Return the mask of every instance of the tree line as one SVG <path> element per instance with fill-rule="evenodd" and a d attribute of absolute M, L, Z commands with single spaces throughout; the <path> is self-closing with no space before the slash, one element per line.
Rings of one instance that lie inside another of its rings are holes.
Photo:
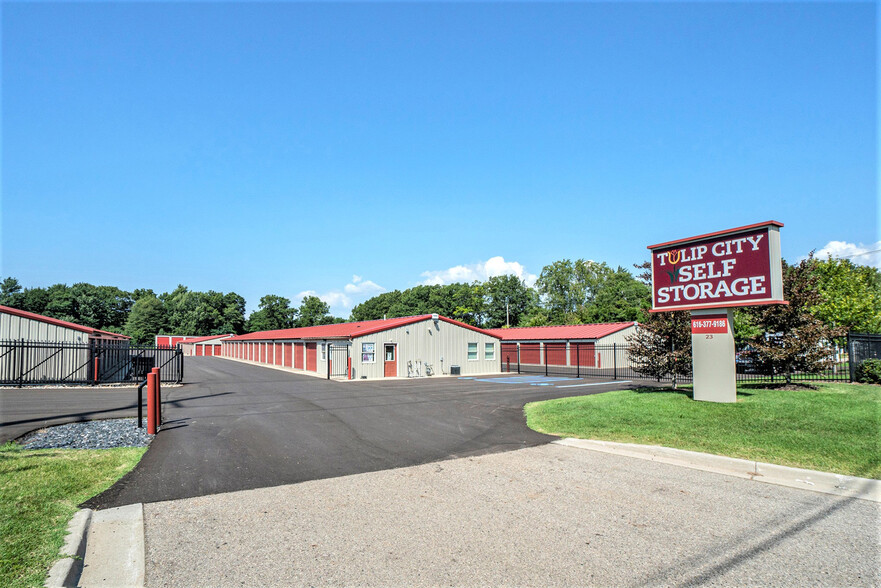
<path fill-rule="evenodd" d="M 232 333 L 237 334 L 265 330 L 341 322 L 343 319 L 332 317 L 328 305 L 315 296 L 306 296 L 299 307 L 291 307 L 290 300 L 270 294 L 261 298 L 260 307 L 246 318 L 246 300 L 236 293 L 192 291 L 182 284 L 172 291 L 158 294 L 149 289 L 139 289 L 129 292 L 115 287 L 78 283 L 71 286 L 56 284 L 46 288 L 24 288 L 14 277 L 6 277 L 0 284 L 0 305 L 7 306 L 103 330 L 129 335 L 137 343 L 151 343 L 157 334 L 177 334 L 203 336 Z"/>
<path fill-rule="evenodd" d="M 690 322 L 679 317 L 680 313 L 648 313 L 651 305 L 649 264 L 636 265 L 637 276 L 622 267 L 614 268 L 603 262 L 563 259 L 544 266 L 533 287 L 513 275 L 494 276 L 482 282 L 427 285 L 381 293 L 355 306 L 347 320 L 358 321 L 436 313 L 482 328 L 640 321 L 665 337 L 665 321 L 672 321 L 683 340 L 680 353 L 690 353 L 690 333 L 684 334 Z M 115 287 L 79 283 L 69 286 L 60 283 L 46 288 L 24 288 L 14 277 L 6 277 L 0 284 L 0 304 L 130 336 L 137 342 L 150 342 L 156 334 L 208 335 L 262 331 L 343 322 L 343 318 L 331 316 L 329 306 L 315 296 L 306 296 L 298 307 L 285 297 L 269 294 L 261 298 L 257 310 L 246 317 L 245 299 L 236 293 L 190 291 L 185 285 L 158 295 L 152 290 L 137 289 L 130 293 Z M 799 310 L 837 332 L 881 333 L 881 272 L 875 268 L 856 265 L 847 260 L 809 258 L 795 265 L 784 264 L 784 277 L 797 270 L 808 281 L 797 289 L 784 283 L 787 300 L 808 294 Z M 775 307 L 736 311 L 735 331 L 738 342 L 754 341 L 774 326 L 769 318 Z"/>

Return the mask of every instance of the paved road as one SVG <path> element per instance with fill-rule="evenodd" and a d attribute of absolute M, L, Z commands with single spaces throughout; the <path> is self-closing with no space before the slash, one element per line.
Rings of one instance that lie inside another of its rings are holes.
<path fill-rule="evenodd" d="M 137 416 L 137 388 L 79 388 L 71 387 L 48 389 L 24 388 L 8 388 L 0 389 L 0 443 L 16 439 L 31 431 L 45 427 L 81 421 Z"/>
<path fill-rule="evenodd" d="M 144 505 L 147 586 L 650 586 L 664 585 L 785 586 L 881 586 L 878 534 L 879 504 L 772 485 L 665 464 L 548 444 L 526 449 L 292 485 Z"/>
<path fill-rule="evenodd" d="M 138 466 L 111 489 L 84 504 L 92 508 L 106 508 L 141 502 L 145 503 L 280 485 L 420 464 L 444 459 L 516 449 L 547 443 L 553 438 L 530 431 L 525 424 L 521 407 L 528 401 L 597 392 L 631 385 L 621 384 L 579 388 L 501 384 L 451 378 L 431 378 L 374 382 L 335 382 L 230 360 L 187 357 L 185 387 L 163 390 L 165 425 Z"/>

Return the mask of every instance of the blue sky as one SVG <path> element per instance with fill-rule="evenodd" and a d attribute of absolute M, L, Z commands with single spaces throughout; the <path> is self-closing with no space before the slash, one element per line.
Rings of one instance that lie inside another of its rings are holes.
<path fill-rule="evenodd" d="M 15 275 L 26 287 L 81 281 L 170 292 L 179 282 L 198 290 L 235 291 L 246 298 L 250 312 L 265 293 L 296 299 L 306 291 L 322 295 L 338 316 L 347 316 L 352 304 L 383 291 L 512 271 L 528 279 L 555 260 L 584 258 L 626 266 L 644 261 L 650 244 L 772 219 L 782 222 L 783 257 L 795 261 L 814 249 L 848 255 L 879 248 L 877 117 L 877 9 L 875 3 L 57 3 L 2 3 L 2 276 Z M 878 254 L 853 258 L 857 262 L 879 264 Z"/>

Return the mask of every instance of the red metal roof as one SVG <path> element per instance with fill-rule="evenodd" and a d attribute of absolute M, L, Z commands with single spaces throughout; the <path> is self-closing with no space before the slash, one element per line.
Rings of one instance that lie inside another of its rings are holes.
<path fill-rule="evenodd" d="M 702 240 L 722 235 L 743 232 L 757 228 L 768 226 L 784 227 L 784 224 L 777 221 L 771 220 L 765 222 L 752 224 L 731 229 L 709 233 L 687 238 L 646 246 L 650 250 Z"/>
<path fill-rule="evenodd" d="M 123 339 L 130 339 L 130 336 L 110 332 L 49 317 L 33 313 L 10 307 L 0 305 L 0 312 L 24 318 L 75 330 L 96 336 L 108 336 Z"/>
<path fill-rule="evenodd" d="M 222 334 L 218 335 L 195 337 L 190 337 L 178 343 L 185 343 L 189 344 L 194 343 L 201 343 L 207 341 L 218 339 L 226 339 L 234 336 L 231 334 Z"/>
<path fill-rule="evenodd" d="M 233 337 L 225 341 L 240 341 L 294 339 L 351 339 L 351 338 L 383 331 L 431 319 L 433 315 L 424 315 L 377 320 L 345 323 L 256 332 Z M 487 331 L 443 316 L 438 316 L 438 320 L 463 327 L 484 334 L 492 334 Z"/>
<path fill-rule="evenodd" d="M 505 341 L 569 340 L 592 339 L 599 339 L 637 324 L 636 322 L 621 322 L 617 323 L 608 323 L 573 325 L 530 327 L 519 327 L 500 329 L 489 329 L 487 332 Z"/>

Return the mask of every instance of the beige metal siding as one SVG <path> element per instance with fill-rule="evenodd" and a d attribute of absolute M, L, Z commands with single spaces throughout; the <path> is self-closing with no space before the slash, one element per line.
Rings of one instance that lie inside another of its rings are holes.
<path fill-rule="evenodd" d="M 384 377 L 383 344 L 388 343 L 397 343 L 397 377 L 426 376 L 426 364 L 431 367 L 434 375 L 449 375 L 451 364 L 460 366 L 462 375 L 500 373 L 500 344 L 497 338 L 446 322 L 427 320 L 365 336 L 354 337 L 351 352 L 355 379 L 379 379 Z M 375 343 L 375 363 L 362 363 L 362 343 Z M 478 359 L 468 361 L 467 356 L 467 345 L 470 341 L 478 345 Z M 494 357 L 490 360 L 484 359 L 485 343 L 493 343 Z"/>
<path fill-rule="evenodd" d="M 3 312 L 0 316 L 0 340 L 21 340 L 47 342 L 87 343 L 89 339 L 88 333 L 65 327 L 14 315 Z"/>
<path fill-rule="evenodd" d="M 597 353 L 600 363 L 599 367 L 612 367 L 616 362 L 619 367 L 628 365 L 629 359 L 628 354 L 626 350 L 629 345 L 626 338 L 635 333 L 636 327 L 632 326 L 602 338 L 597 341 L 598 351 Z M 611 347 L 614 343 L 617 348 L 613 350 Z"/>

